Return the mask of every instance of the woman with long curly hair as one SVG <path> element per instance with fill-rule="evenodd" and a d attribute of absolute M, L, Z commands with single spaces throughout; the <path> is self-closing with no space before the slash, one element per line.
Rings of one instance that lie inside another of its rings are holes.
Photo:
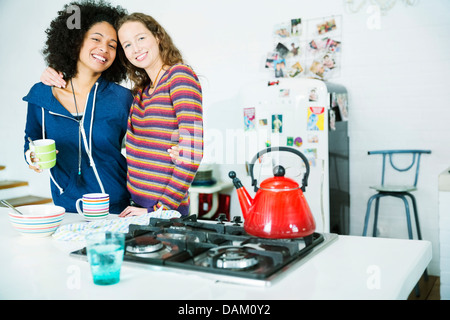
<path fill-rule="evenodd" d="M 52 199 L 55 204 L 63 207 L 69 212 L 76 212 L 75 201 L 87 193 L 107 193 L 110 197 L 110 213 L 121 213 L 130 203 L 130 196 L 126 186 L 127 159 L 121 154 L 122 141 L 126 133 L 128 114 L 133 98 L 130 90 L 116 84 L 126 78 L 126 69 L 116 57 L 122 49 L 118 40 L 115 25 L 120 17 L 125 16 L 126 11 L 120 7 L 114 7 L 104 2 L 71 2 L 62 9 L 46 31 L 47 39 L 43 53 L 49 66 L 61 72 L 68 86 L 64 87 L 52 87 L 39 83 L 35 84 L 23 99 L 28 102 L 24 149 L 29 167 L 37 172 L 42 172 L 38 165 L 34 153 L 30 152 L 28 138 L 32 140 L 46 138 L 55 140 L 58 151 L 56 164 L 50 171 Z M 69 28 L 67 23 L 73 14 L 71 8 L 77 8 L 80 15 L 80 27 Z"/>

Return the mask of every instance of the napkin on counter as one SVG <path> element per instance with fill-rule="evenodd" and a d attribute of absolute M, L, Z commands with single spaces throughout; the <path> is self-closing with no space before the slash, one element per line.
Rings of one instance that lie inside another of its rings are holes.
<path fill-rule="evenodd" d="M 54 239 L 68 241 L 85 241 L 85 235 L 94 232 L 104 232 L 108 231 L 113 232 L 127 233 L 130 224 L 143 225 L 148 225 L 150 218 L 156 218 L 169 219 L 182 217 L 178 211 L 170 210 L 165 210 L 161 207 L 156 211 L 139 216 L 134 216 L 122 218 L 118 218 L 88 222 L 84 222 L 62 225 L 58 228 L 52 236 Z"/>

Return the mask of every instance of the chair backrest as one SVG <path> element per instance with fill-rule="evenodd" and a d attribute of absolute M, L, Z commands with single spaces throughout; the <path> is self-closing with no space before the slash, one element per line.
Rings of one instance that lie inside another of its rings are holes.
<path fill-rule="evenodd" d="M 385 150 L 369 151 L 368 154 L 371 155 L 381 154 L 383 163 L 382 170 L 382 174 L 381 185 L 384 186 L 385 182 L 385 174 L 387 170 L 386 164 L 390 164 L 392 168 L 399 172 L 404 172 L 415 169 L 413 186 L 416 187 L 417 185 L 419 171 L 420 165 L 420 159 L 422 154 L 431 154 L 431 150 L 417 150 L 411 149 L 413 150 Z M 411 154 L 412 156 L 410 164 L 406 165 L 406 167 L 401 168 L 396 165 L 393 160 L 394 156 L 400 154 Z M 386 158 L 389 158 L 389 161 L 386 161 Z"/>

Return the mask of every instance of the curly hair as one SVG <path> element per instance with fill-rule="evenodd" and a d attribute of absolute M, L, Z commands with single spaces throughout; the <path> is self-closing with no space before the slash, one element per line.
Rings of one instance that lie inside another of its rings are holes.
<path fill-rule="evenodd" d="M 162 59 L 163 65 L 172 66 L 178 63 L 184 63 L 181 52 L 176 48 L 170 36 L 160 24 L 151 16 L 141 13 L 133 13 L 123 17 L 118 21 L 116 30 L 118 30 L 122 27 L 124 23 L 131 21 L 136 22 L 141 22 L 152 34 L 155 38 L 159 39 L 159 51 Z M 140 90 L 142 90 L 147 86 L 151 84 L 151 80 L 144 69 L 136 67 L 128 60 L 124 54 L 119 56 L 122 62 L 126 67 L 128 78 L 134 83 L 133 92 L 135 93 Z"/>
<path fill-rule="evenodd" d="M 80 2 L 72 2 L 64 6 L 63 10 L 59 11 L 57 17 L 51 22 L 50 27 L 46 30 L 47 38 L 44 49 L 42 51 L 48 66 L 63 73 L 65 79 L 73 78 L 77 73 L 77 63 L 86 32 L 95 24 L 101 22 L 106 22 L 110 24 L 114 27 L 119 19 L 127 14 L 127 11 L 120 6 L 114 7 L 102 0 L 98 1 L 87 0 Z M 119 59 L 115 59 L 112 65 L 101 74 L 106 80 L 114 82 L 120 82 L 126 78 L 126 69 Z M 79 8 L 80 16 L 79 25 L 69 29 L 69 22 L 73 13 L 72 8 Z M 117 49 L 117 55 L 121 56 L 125 53 L 119 43 Z"/>

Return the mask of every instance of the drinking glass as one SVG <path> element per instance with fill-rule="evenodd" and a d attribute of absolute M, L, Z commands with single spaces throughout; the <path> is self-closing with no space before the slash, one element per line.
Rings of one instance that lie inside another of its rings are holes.
<path fill-rule="evenodd" d="M 103 232 L 96 232 L 98 233 L 93 233 L 86 236 L 87 251 L 87 255 L 90 265 L 94 283 L 98 285 L 109 285 L 117 283 L 120 281 L 120 272 L 124 254 L 124 241 L 125 237 L 123 233 Z"/>

